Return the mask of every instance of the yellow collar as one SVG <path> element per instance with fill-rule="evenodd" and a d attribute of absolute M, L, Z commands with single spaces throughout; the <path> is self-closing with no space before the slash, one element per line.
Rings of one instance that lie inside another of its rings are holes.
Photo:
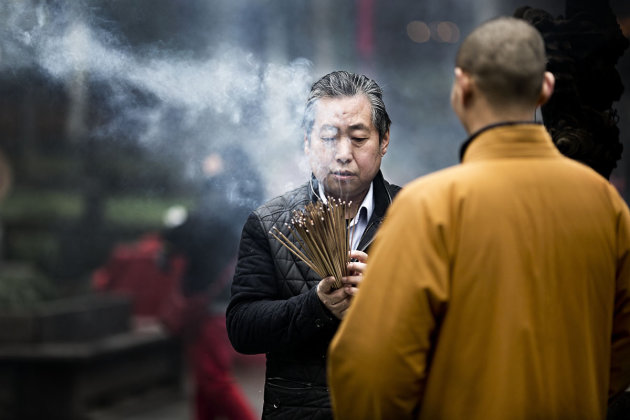
<path fill-rule="evenodd" d="M 481 160 L 501 158 L 556 157 L 562 156 L 553 143 L 550 136 L 543 125 L 532 123 L 517 123 L 513 124 L 502 124 L 483 129 L 472 137 L 461 162 L 466 163 Z"/>

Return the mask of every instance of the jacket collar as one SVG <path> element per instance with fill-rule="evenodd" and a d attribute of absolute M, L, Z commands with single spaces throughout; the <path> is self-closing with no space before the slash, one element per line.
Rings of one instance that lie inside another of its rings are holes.
<path fill-rule="evenodd" d="M 481 160 L 500 158 L 550 157 L 557 157 L 562 156 L 553 143 L 549 134 L 543 125 L 535 122 L 505 122 L 485 127 L 472 135 L 462 146 L 460 153 L 462 162 L 466 163 Z"/>

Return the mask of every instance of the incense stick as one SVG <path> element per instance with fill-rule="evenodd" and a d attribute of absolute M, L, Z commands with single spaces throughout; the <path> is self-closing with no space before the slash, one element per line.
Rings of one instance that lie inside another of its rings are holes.
<path fill-rule="evenodd" d="M 343 286 L 341 278 L 348 275 L 348 267 L 350 246 L 356 227 L 355 223 L 348 233 L 345 216 L 346 211 L 351 204 L 328 196 L 326 204 L 319 202 L 307 204 L 302 211 L 294 210 L 290 223 L 285 223 L 296 242 L 292 241 L 275 226 L 269 233 L 292 253 L 304 262 L 322 278 L 330 276 L 335 277 L 335 287 L 339 288 Z"/>

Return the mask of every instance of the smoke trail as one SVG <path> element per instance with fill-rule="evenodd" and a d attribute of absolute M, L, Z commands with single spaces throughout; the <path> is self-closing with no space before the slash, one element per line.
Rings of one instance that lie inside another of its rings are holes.
<path fill-rule="evenodd" d="M 143 51 L 126 46 L 112 33 L 94 24 L 98 10 L 89 9 L 82 3 L 6 2 L 0 8 L 4 21 L 4 28 L 0 41 L 0 69 L 4 71 L 32 66 L 56 83 L 67 86 L 71 97 L 80 105 L 81 89 L 86 90 L 85 84 L 99 87 L 109 117 L 89 134 L 101 139 L 130 138 L 148 147 L 168 145 L 184 152 L 192 159 L 210 147 L 219 144 L 241 145 L 247 149 L 256 163 L 264 165 L 265 180 L 272 193 L 286 189 L 297 178 L 296 173 L 307 173 L 302 157 L 299 124 L 302 105 L 311 82 L 310 63 L 302 58 L 288 65 L 261 62 L 254 54 L 228 44 L 217 47 L 212 57 L 192 58 L 189 54 L 155 50 Z"/>

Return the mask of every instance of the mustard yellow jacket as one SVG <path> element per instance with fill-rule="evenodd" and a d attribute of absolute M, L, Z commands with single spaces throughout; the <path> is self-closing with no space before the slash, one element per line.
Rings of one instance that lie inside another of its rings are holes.
<path fill-rule="evenodd" d="M 331 345 L 328 370 L 334 412 L 338 419 L 604 419 L 608 397 L 630 385 L 630 216 L 626 204 L 606 180 L 587 167 L 560 155 L 542 125 L 530 124 L 501 126 L 484 131 L 469 145 L 462 164 L 418 179 L 402 190 L 393 203 L 371 251 L 365 276 L 358 294 Z"/>

